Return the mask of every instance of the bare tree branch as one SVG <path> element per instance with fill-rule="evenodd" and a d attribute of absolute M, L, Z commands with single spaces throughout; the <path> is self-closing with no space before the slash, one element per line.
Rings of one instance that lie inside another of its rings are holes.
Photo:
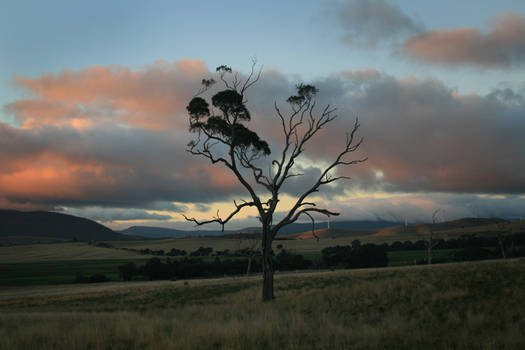
<path fill-rule="evenodd" d="M 266 175 L 259 163 L 261 157 L 271 153 L 268 144 L 242 123 L 250 120 L 250 115 L 246 107 L 246 91 L 260 79 L 262 68 L 256 70 L 256 60 L 252 60 L 251 71 L 244 80 L 228 66 L 217 66 L 218 79 L 226 89 L 213 96 L 212 104 L 222 112 L 218 114 L 210 112 L 208 103 L 200 97 L 195 97 L 187 107 L 190 117 L 190 131 L 197 133 L 197 139 L 188 144 L 188 152 L 208 159 L 212 164 L 221 163 L 230 169 L 250 195 L 251 201 L 239 204 L 234 202 L 235 208 L 228 216 L 221 218 L 218 212 L 214 218 L 207 220 L 199 220 L 183 215 L 185 219 L 199 225 L 218 223 L 223 227 L 245 207 L 256 207 L 262 227 L 261 236 L 261 243 L 263 274 L 263 300 L 271 300 L 273 296 L 272 242 L 281 228 L 296 221 L 303 215 L 308 217 L 312 222 L 313 236 L 319 239 L 315 233 L 315 221 L 313 213 L 323 214 L 329 217 L 339 215 L 337 212 L 323 208 L 317 208 L 314 202 L 305 200 L 310 195 L 318 191 L 321 187 L 350 177 L 336 174 L 333 171 L 340 166 L 354 165 L 366 161 L 366 158 L 358 159 L 346 159 L 348 155 L 358 150 L 363 139 L 355 140 L 359 124 L 357 117 L 350 133 L 346 135 L 346 140 L 341 150 L 328 166 L 322 169 L 321 173 L 305 191 L 299 196 L 282 220 L 273 226 L 273 217 L 276 212 L 282 187 L 287 179 L 303 175 L 293 170 L 309 141 L 328 124 L 337 118 L 336 109 L 328 105 L 319 111 L 314 97 L 318 91 L 313 85 L 297 84 L 297 95 L 291 96 L 287 99 L 291 112 L 284 114 L 275 102 L 274 108 L 283 132 L 284 146 L 277 159 L 272 160 Z M 256 184 L 261 186 L 271 194 L 264 202 L 255 190 Z M 203 92 L 210 87 L 214 80 L 203 80 Z"/>
<path fill-rule="evenodd" d="M 328 175 L 331 170 L 341 165 L 351 165 L 360 163 L 366 161 L 367 158 L 349 161 L 343 160 L 345 155 L 356 151 L 363 141 L 362 137 L 358 142 L 354 144 L 355 135 L 359 127 L 358 119 L 356 118 L 353 128 L 350 134 L 347 134 L 345 148 L 341 151 L 333 162 L 328 166 L 327 166 L 318 179 L 312 186 L 299 197 L 295 204 L 286 216 L 276 226 L 277 230 L 284 226 L 289 224 L 297 220 L 296 212 L 301 206 L 303 201 L 311 194 L 318 191 L 319 187 L 321 186 L 338 180 L 348 178 L 343 176 L 337 177 L 331 177 Z M 281 185 L 285 178 L 283 177 L 280 181 Z M 313 130 L 321 130 L 313 128 L 310 132 L 314 132 Z M 294 154 L 289 161 L 293 161 Z M 316 125 L 325 125 L 323 124 L 316 123 Z M 325 109 L 326 112 L 329 109 Z"/>
<path fill-rule="evenodd" d="M 243 203 L 241 204 L 237 204 L 234 200 L 234 204 L 236 208 L 236 209 L 228 215 L 225 219 L 221 219 L 219 215 L 219 211 L 217 211 L 217 214 L 215 218 L 208 220 L 206 220 L 200 221 L 194 218 L 190 218 L 185 215 L 186 214 L 181 214 L 185 219 L 185 220 L 193 222 L 198 226 L 199 226 L 216 222 L 217 223 L 221 225 L 221 230 L 224 231 L 224 227 L 226 223 L 230 221 L 237 213 L 241 211 L 242 208 L 251 206 L 255 206 L 255 202 L 249 202 L 243 201 Z"/>

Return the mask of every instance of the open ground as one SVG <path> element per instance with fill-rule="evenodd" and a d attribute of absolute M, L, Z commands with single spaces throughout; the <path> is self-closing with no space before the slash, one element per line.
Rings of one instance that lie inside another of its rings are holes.
<path fill-rule="evenodd" d="M 142 282 L 55 286 L 9 287 L 0 291 L 0 348 L 11 349 L 67 349 L 214 349 L 280 348 L 287 349 L 439 348 L 446 349 L 517 349 L 525 347 L 525 339 L 522 334 L 525 324 L 525 259 L 504 260 L 390 268 L 279 274 L 276 279 L 276 300 L 269 303 L 260 303 L 260 276 L 182 281 Z"/>

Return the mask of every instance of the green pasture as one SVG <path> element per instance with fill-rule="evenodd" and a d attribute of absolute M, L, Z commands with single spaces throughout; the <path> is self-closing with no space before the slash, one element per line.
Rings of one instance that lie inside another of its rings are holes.
<path fill-rule="evenodd" d="M 16 263 L 4 263 L 0 264 L 0 285 L 29 285 L 52 284 L 66 284 L 75 282 L 76 273 L 81 273 L 85 276 L 90 276 L 98 273 L 103 274 L 110 279 L 115 280 L 119 279 L 118 266 L 130 262 L 134 262 L 138 264 L 143 264 L 146 259 L 94 259 L 92 260 L 67 260 L 63 261 L 57 260 L 52 260 L 36 262 Z"/>

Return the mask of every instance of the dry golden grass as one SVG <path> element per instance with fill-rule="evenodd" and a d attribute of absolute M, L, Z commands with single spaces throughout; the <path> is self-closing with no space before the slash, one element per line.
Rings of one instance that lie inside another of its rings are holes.
<path fill-rule="evenodd" d="M 521 332 L 525 327 L 525 260 L 516 259 L 504 261 L 493 261 L 425 266 L 279 275 L 276 280 L 276 301 L 264 304 L 260 303 L 260 281 L 258 277 L 168 282 L 117 283 L 97 286 L 88 286 L 83 290 L 67 286 L 64 290 L 41 288 L 17 297 L 17 290 L 1 294 L 0 300 L 22 302 L 0 305 L 0 349 L 308 349 L 525 349 L 525 339 Z M 39 302 L 23 302 L 31 298 L 40 298 Z"/>

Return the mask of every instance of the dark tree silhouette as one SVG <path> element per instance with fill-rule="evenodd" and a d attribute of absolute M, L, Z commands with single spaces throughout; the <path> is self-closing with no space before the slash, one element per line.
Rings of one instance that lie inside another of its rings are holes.
<path fill-rule="evenodd" d="M 438 221 L 438 216 L 437 216 L 440 209 L 438 209 L 433 212 L 432 217 L 432 224 L 428 226 L 429 234 L 428 240 L 425 243 L 427 247 L 427 263 L 432 265 L 433 249 L 439 242 L 434 240 L 433 237 L 434 232 L 435 228 L 435 225 Z"/>
<path fill-rule="evenodd" d="M 258 81 L 262 70 L 256 70 L 256 63 L 253 62 L 250 74 L 245 79 L 225 65 L 217 67 L 217 79 L 203 79 L 201 89 L 189 103 L 187 107 L 191 132 L 196 133 L 196 139 L 188 143 L 188 151 L 192 154 L 206 158 L 213 164 L 221 164 L 231 171 L 249 194 L 251 200 L 239 202 L 234 201 L 235 207 L 229 215 L 221 217 L 218 212 L 215 218 L 202 221 L 184 216 L 187 220 L 199 225 L 218 223 L 222 227 L 244 208 L 255 207 L 262 226 L 261 235 L 261 249 L 263 273 L 263 301 L 274 299 L 272 255 L 272 242 L 280 229 L 296 221 L 303 215 L 313 218 L 311 213 L 319 213 L 328 216 L 340 214 L 325 208 L 318 208 L 315 203 L 307 201 L 307 197 L 318 191 L 320 187 L 348 177 L 333 174 L 335 169 L 340 166 L 357 164 L 367 159 L 347 160 L 345 156 L 356 151 L 362 143 L 362 138 L 356 141 L 356 133 L 359 127 L 357 117 L 341 150 L 330 163 L 304 192 L 296 198 L 294 204 L 280 221 L 274 224 L 273 217 L 277 207 L 282 186 L 291 178 L 302 174 L 293 172 L 294 166 L 312 137 L 336 118 L 335 109 L 328 106 L 317 112 L 315 98 L 318 91 L 313 85 L 297 84 L 297 94 L 289 97 L 286 101 L 290 107 L 290 113 L 284 113 L 275 102 L 274 108 L 283 132 L 284 146 L 276 159 L 272 160 L 269 171 L 265 173 L 260 165 L 262 158 L 270 155 L 271 151 L 268 143 L 243 124 L 250 121 L 251 116 L 246 106 L 246 91 Z M 211 106 L 201 95 L 215 84 L 219 80 L 225 88 L 211 97 Z M 255 192 L 262 187 L 262 193 Z"/>
<path fill-rule="evenodd" d="M 497 232 L 497 238 L 498 244 L 502 258 L 506 260 L 506 254 L 505 243 L 507 227 L 507 223 L 508 222 L 504 221 L 502 222 L 497 224 L 498 231 Z"/>

